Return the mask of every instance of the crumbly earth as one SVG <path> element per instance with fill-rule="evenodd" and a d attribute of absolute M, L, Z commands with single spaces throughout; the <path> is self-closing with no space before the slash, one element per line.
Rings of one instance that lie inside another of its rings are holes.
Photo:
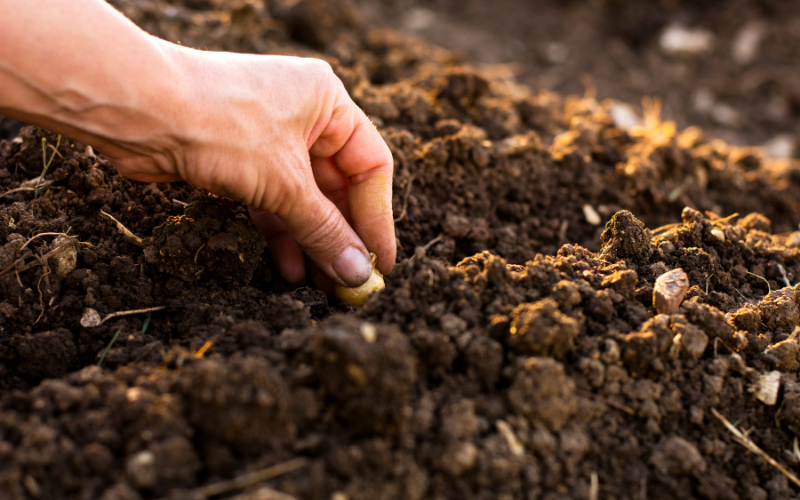
<path fill-rule="evenodd" d="M 790 471 L 798 466 L 794 434 L 800 431 L 800 346 L 794 332 L 800 316 L 800 209 L 800 165 L 765 160 L 756 152 L 709 139 L 698 129 L 678 131 L 651 110 L 644 128 L 623 130 L 613 125 L 608 103 L 530 90 L 395 32 L 368 29 L 348 3 L 310 0 L 289 3 L 195 0 L 171 3 L 118 0 L 111 2 L 149 32 L 200 48 L 314 55 L 328 59 L 355 99 L 374 121 L 396 157 L 394 202 L 400 259 L 385 288 L 357 311 L 309 287 L 293 288 L 279 278 L 244 208 L 179 183 L 145 185 L 124 179 L 103 159 L 79 143 L 62 138 L 42 190 L 29 189 L 42 168 L 42 139 L 55 147 L 56 135 L 33 127 L 0 144 L 0 245 L 0 498 L 117 500 L 225 498 L 374 499 L 796 499 L 798 488 L 762 458 L 744 449 L 715 415 L 723 416 Z M 652 302 L 656 277 L 680 266 L 691 284 L 677 315 L 657 314 Z M 259 481 L 224 482 L 287 461 L 300 467 Z M 80 326 L 87 308 L 106 315 L 161 306 L 164 310 L 112 317 L 96 327 Z M 142 241 L 143 249 L 99 213 L 112 215 Z M 767 381 L 773 371 L 778 377 L 777 399 L 769 402 Z"/>

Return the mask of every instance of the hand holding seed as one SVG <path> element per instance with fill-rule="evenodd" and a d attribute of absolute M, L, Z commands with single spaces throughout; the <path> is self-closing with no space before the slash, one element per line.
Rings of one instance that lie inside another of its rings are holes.
<path fill-rule="evenodd" d="M 347 286 L 362 285 L 372 274 L 369 252 L 377 254 L 377 267 L 384 275 L 393 269 L 396 253 L 392 207 L 393 160 L 387 145 L 326 62 L 318 59 L 197 51 L 147 35 L 103 0 L 41 0 L 22 2 L 1 0 L 4 19 L 14 19 L 0 34 L 0 113 L 52 130 L 86 143 L 105 156 L 126 177 L 145 182 L 186 181 L 201 189 L 240 201 L 250 207 L 253 220 L 268 241 L 268 248 L 282 277 L 296 284 L 306 280 L 306 264 L 319 287 L 331 292 L 333 282 Z M 98 44 L 96 40 L 115 40 L 114 44 Z M 40 16 L 51 11 L 62 15 Z"/>

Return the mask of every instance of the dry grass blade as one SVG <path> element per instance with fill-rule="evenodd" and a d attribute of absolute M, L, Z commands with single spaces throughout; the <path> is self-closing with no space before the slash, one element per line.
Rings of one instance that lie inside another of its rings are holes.
<path fill-rule="evenodd" d="M 63 236 L 68 238 L 72 238 L 68 234 L 61 232 L 46 232 L 37 234 L 32 237 L 21 246 L 17 251 L 18 252 L 22 250 L 35 239 L 40 237 L 47 236 Z"/>
<path fill-rule="evenodd" d="M 28 251 L 21 257 L 16 260 L 6 268 L 4 270 L 0 271 L 0 276 L 4 275 L 5 274 L 15 268 L 17 264 L 32 256 L 32 252 Z"/>
<path fill-rule="evenodd" d="M 589 500 L 598 500 L 599 496 L 599 481 L 597 472 L 592 471 L 590 477 L 590 483 Z"/>
<path fill-rule="evenodd" d="M 112 216 L 100 209 L 99 213 L 102 217 L 114 223 L 122 236 L 129 242 L 144 249 L 144 245 L 142 239 L 135 235 L 129 230 L 120 222 Z"/>
<path fill-rule="evenodd" d="M 8 191 L 4 193 L 0 196 L 7 196 L 13 194 L 17 192 L 28 191 L 35 191 L 44 189 L 51 186 L 55 182 L 51 181 L 46 181 L 34 187 L 32 186 L 22 186 Z"/>
<path fill-rule="evenodd" d="M 396 223 L 402 221 L 406 217 L 409 199 L 412 186 L 415 179 L 415 175 L 411 175 L 408 179 L 406 185 L 406 189 L 404 195 L 402 208 L 401 213 L 394 221 Z"/>
<path fill-rule="evenodd" d="M 198 488 L 191 491 L 190 498 L 206 498 L 216 496 L 238 490 L 296 471 L 309 465 L 309 460 L 301 457 L 284 462 L 256 471 L 239 476 L 231 480 L 217 483 Z M 291 496 L 279 497 L 273 495 L 274 498 L 292 498 Z"/>
<path fill-rule="evenodd" d="M 54 147 L 54 151 L 49 161 L 47 159 L 47 151 L 48 147 L 46 138 L 42 138 L 43 167 L 43 170 L 41 174 L 38 178 L 36 186 L 38 188 L 45 176 L 56 155 L 56 154 L 60 155 L 58 151 L 62 137 L 58 134 L 56 146 Z"/>
<path fill-rule="evenodd" d="M 748 435 L 739 430 L 715 409 L 713 407 L 711 410 L 714 415 L 734 436 L 737 441 L 749 451 L 764 458 L 770 464 L 796 485 L 800 487 L 800 480 L 791 472 L 766 453 L 751 440 Z"/>

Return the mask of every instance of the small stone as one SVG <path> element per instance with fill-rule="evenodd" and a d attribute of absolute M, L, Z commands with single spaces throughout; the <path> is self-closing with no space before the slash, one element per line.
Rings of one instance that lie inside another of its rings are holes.
<path fill-rule="evenodd" d="M 86 328 L 99 326 L 102 322 L 100 315 L 95 309 L 90 308 L 86 308 L 81 316 L 80 323 L 82 327 Z"/>
<path fill-rule="evenodd" d="M 763 403 L 769 406 L 775 405 L 777 401 L 780 384 L 780 379 L 781 375 L 779 371 L 775 370 L 761 375 L 756 385 L 755 397 Z"/>
<path fill-rule="evenodd" d="M 76 245 L 71 238 L 62 235 L 58 235 L 52 244 L 52 248 L 57 251 L 50 256 L 51 262 L 57 275 L 65 277 L 75 269 L 77 261 L 78 251 Z"/>
<path fill-rule="evenodd" d="M 622 103 L 616 102 L 610 106 L 609 113 L 615 126 L 628 131 L 636 127 L 640 127 L 644 125 L 642 120 L 630 105 Z"/>
<path fill-rule="evenodd" d="M 155 485 L 157 478 L 157 474 L 155 462 L 155 456 L 153 452 L 148 450 L 144 450 L 130 457 L 126 464 L 126 474 L 133 485 L 139 488 L 150 488 Z"/>
<path fill-rule="evenodd" d="M 752 63 L 757 59 L 761 42 L 765 33 L 766 24 L 758 20 L 753 20 L 745 24 L 735 35 L 731 43 L 731 54 L 733 61 L 740 65 L 746 65 Z"/>
<path fill-rule="evenodd" d="M 367 343 L 372 344 L 376 341 L 377 337 L 377 328 L 373 325 L 369 323 L 363 323 L 360 328 L 360 332 L 362 336 Z"/>
<path fill-rule="evenodd" d="M 725 233 L 720 229 L 719 228 L 715 228 L 710 231 L 711 236 L 713 240 L 720 241 L 725 241 L 726 237 L 725 238 Z"/>
<path fill-rule="evenodd" d="M 665 273 L 658 277 L 655 284 L 653 298 L 654 304 L 659 314 L 676 314 L 689 288 L 689 282 L 688 277 L 682 269 L 678 268 Z"/>
<path fill-rule="evenodd" d="M 712 120 L 719 125 L 730 128 L 736 128 L 740 126 L 742 121 L 741 115 L 733 106 L 723 103 L 715 103 L 710 112 Z"/>
<path fill-rule="evenodd" d="M 791 134 L 779 134 L 762 144 L 761 148 L 762 148 L 766 156 L 777 159 L 785 159 L 790 158 L 793 156 L 795 149 L 795 137 Z"/>
<path fill-rule="evenodd" d="M 553 65 L 559 65 L 567 62 L 569 55 L 569 49 L 566 43 L 554 41 L 546 44 L 543 49 L 543 55 L 547 62 Z"/>
<path fill-rule="evenodd" d="M 714 44 L 714 34 L 703 28 L 690 28 L 676 24 L 672 24 L 663 31 L 659 40 L 659 44 L 661 51 L 664 55 L 678 57 L 694 57 L 711 51 Z"/>
<path fill-rule="evenodd" d="M 590 224 L 594 226 L 598 226 L 602 223 L 602 219 L 596 210 L 589 204 L 585 204 L 582 208 L 586 221 Z"/>

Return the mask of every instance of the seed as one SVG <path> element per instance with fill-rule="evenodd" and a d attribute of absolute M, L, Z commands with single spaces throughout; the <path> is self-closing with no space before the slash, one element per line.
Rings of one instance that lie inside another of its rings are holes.
<path fill-rule="evenodd" d="M 373 269 L 370 278 L 363 284 L 357 287 L 345 287 L 337 284 L 334 289 L 334 295 L 341 301 L 349 303 L 357 307 L 362 307 L 368 296 L 374 292 L 386 288 L 382 274 L 376 268 L 377 257 L 374 253 L 370 253 Z"/>

